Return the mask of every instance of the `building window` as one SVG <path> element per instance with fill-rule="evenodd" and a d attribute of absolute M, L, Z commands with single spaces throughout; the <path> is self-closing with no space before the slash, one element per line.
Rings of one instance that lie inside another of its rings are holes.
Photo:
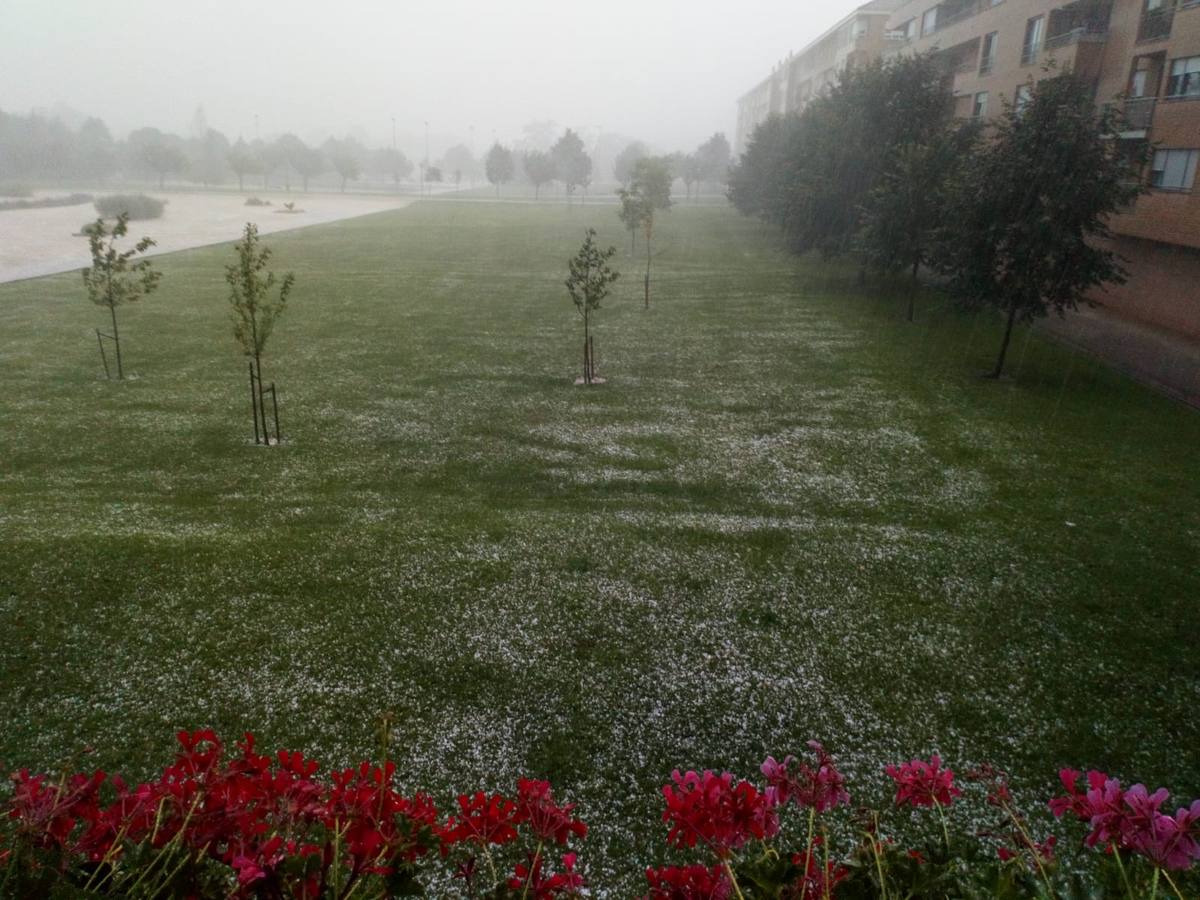
<path fill-rule="evenodd" d="M 917 19 L 914 18 L 905 23 L 904 30 L 908 39 L 915 40 L 919 35 L 919 24 Z"/>
<path fill-rule="evenodd" d="M 986 118 L 987 112 L 989 93 L 986 91 L 975 93 L 972 116 L 976 119 Z"/>
<path fill-rule="evenodd" d="M 1194 184 L 1198 161 L 1200 161 L 1200 149 L 1178 149 L 1176 150 L 1159 150 L 1155 152 L 1152 168 L 1151 183 L 1153 187 L 1164 190 L 1183 191 L 1190 191 Z"/>
<path fill-rule="evenodd" d="M 1195 97 L 1200 97 L 1200 56 L 1177 59 L 1172 61 L 1168 84 L 1167 95 L 1174 98 Z"/>
<path fill-rule="evenodd" d="M 932 34 L 936 31 L 937 27 L 938 7 L 933 7 L 925 12 L 922 18 L 921 32 L 923 37 Z"/>
<path fill-rule="evenodd" d="M 1045 16 L 1037 16 L 1028 20 L 1025 33 L 1022 57 L 1022 65 L 1028 65 L 1036 62 L 1042 48 L 1045 30 Z"/>
<path fill-rule="evenodd" d="M 990 73 L 994 67 L 997 49 L 998 39 L 998 32 L 993 32 L 988 34 L 984 38 L 982 48 L 981 61 L 979 71 L 980 75 Z"/>
<path fill-rule="evenodd" d="M 1032 101 L 1032 87 L 1027 84 L 1019 86 L 1016 90 L 1014 100 L 1014 108 L 1017 114 L 1022 114 Z"/>

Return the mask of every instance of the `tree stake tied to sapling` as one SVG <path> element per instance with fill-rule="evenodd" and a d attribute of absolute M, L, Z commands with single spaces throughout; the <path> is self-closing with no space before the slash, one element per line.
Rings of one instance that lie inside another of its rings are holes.
<path fill-rule="evenodd" d="M 590 228 L 586 230 L 585 240 L 578 253 L 568 262 L 570 275 L 565 284 L 576 307 L 584 321 L 584 360 L 582 384 L 589 385 L 597 382 L 595 367 L 593 345 L 590 333 L 590 313 L 600 308 L 601 301 L 608 295 L 610 286 L 620 278 L 620 273 L 611 268 L 607 262 L 616 254 L 616 248 L 611 246 L 603 251 L 595 244 L 596 230 Z"/>
<path fill-rule="evenodd" d="M 266 389 L 262 380 L 261 359 L 267 342 L 275 324 L 285 307 L 294 282 L 294 275 L 288 272 L 279 283 L 278 293 L 273 296 L 276 280 L 275 272 L 265 270 L 272 252 L 268 247 L 260 247 L 257 226 L 247 222 L 242 239 L 234 246 L 239 260 L 235 264 L 226 266 L 226 279 L 231 289 L 230 299 L 235 338 L 251 361 L 252 410 L 254 415 L 256 444 L 261 430 L 264 444 L 270 445 L 263 399 L 268 392 L 275 403 L 274 385 Z M 276 413 L 276 443 L 279 439 L 278 418 Z"/>
<path fill-rule="evenodd" d="M 151 293 L 156 289 L 162 273 L 152 269 L 150 259 L 131 261 L 155 245 L 155 241 L 148 237 L 143 238 L 129 250 L 118 252 L 115 246 L 117 240 L 127 235 L 129 214 L 122 211 L 110 231 L 101 218 L 83 228 L 83 233 L 88 237 L 93 266 L 82 270 L 83 281 L 91 301 L 109 309 L 112 323 L 112 335 L 105 335 L 97 329 L 97 335 L 107 378 L 110 377 L 103 342 L 104 337 L 111 338 L 115 347 L 118 379 L 123 379 L 123 366 L 116 312 L 116 306 L 135 301 Z"/>

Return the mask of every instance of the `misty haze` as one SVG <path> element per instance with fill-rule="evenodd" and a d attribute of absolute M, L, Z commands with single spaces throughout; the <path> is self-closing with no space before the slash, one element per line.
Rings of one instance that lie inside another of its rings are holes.
<path fill-rule="evenodd" d="M 488 4 L 4 2 L 0 20 L 0 770 L 0 898 L 646 898 L 650 900 L 1200 897 L 1200 291 L 1200 4 L 1186 0 L 896 0 Z"/>

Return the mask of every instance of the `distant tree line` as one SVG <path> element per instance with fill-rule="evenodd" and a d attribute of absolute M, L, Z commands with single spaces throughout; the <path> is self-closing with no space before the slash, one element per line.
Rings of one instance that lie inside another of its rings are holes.
<path fill-rule="evenodd" d="M 96 185 L 118 176 L 128 179 L 153 179 L 162 188 L 168 179 L 214 187 L 236 181 L 241 191 L 249 182 L 264 189 L 277 185 L 291 191 L 293 183 L 307 192 L 311 180 L 325 174 L 338 180 L 342 189 L 365 174 L 398 186 L 415 168 L 401 151 L 391 148 L 370 149 L 354 138 L 330 139 L 318 146 L 310 146 L 294 134 L 285 134 L 269 141 L 236 139 L 232 142 L 222 133 L 206 126 L 201 115 L 193 125 L 193 136 L 187 138 L 151 127 L 138 128 L 122 140 L 115 140 L 102 120 L 90 117 L 74 130 L 58 119 L 35 114 L 17 115 L 0 111 L 0 185 L 70 181 Z M 474 170 L 462 159 L 463 148 L 456 148 L 455 171 Z"/>
<path fill-rule="evenodd" d="M 730 175 L 729 198 L 740 211 L 778 226 L 794 252 L 853 257 L 880 271 L 911 273 L 907 315 L 911 321 L 918 274 L 924 266 L 941 275 L 963 305 L 996 307 L 1005 315 L 1006 329 L 992 377 L 1001 375 L 1014 324 L 1078 307 L 1098 285 L 1125 280 L 1119 259 L 1103 245 L 1108 216 L 1131 203 L 1143 189 L 1139 176 L 1146 149 L 1118 138 L 1122 126 L 1112 106 L 1097 107 L 1090 84 L 1071 73 L 1051 73 L 1025 89 L 989 124 L 956 119 L 944 64 L 933 54 L 902 57 L 846 70 L 832 89 L 797 114 L 769 118 L 758 127 Z"/>

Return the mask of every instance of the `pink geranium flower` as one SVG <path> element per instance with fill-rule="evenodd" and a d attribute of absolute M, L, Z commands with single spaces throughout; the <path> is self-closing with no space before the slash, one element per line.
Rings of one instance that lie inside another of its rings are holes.
<path fill-rule="evenodd" d="M 808 747 L 815 753 L 817 762 L 815 769 L 803 763 L 796 768 L 788 769 L 796 764 L 795 758 L 789 755 L 781 764 L 769 755 L 760 768 L 766 778 L 767 786 L 764 793 L 773 806 L 782 806 L 793 801 L 798 807 L 812 809 L 819 813 L 840 805 L 848 805 L 850 797 L 845 788 L 845 779 L 837 769 L 831 756 L 818 741 L 808 741 Z"/>

